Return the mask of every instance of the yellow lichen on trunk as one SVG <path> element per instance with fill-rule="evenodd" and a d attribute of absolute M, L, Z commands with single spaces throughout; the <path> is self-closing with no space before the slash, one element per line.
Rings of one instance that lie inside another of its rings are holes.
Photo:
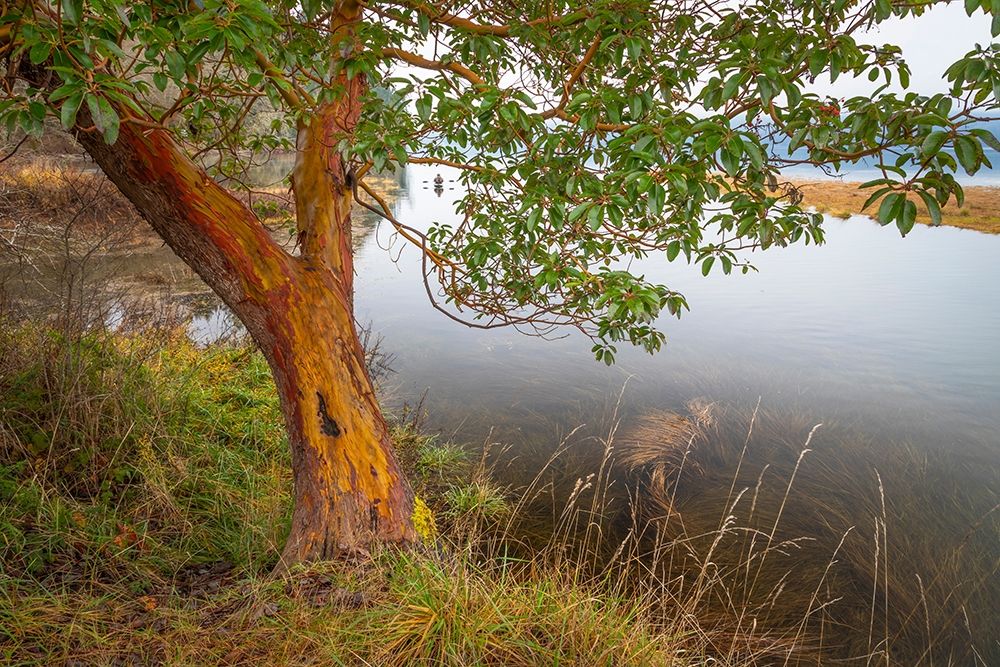
<path fill-rule="evenodd" d="M 295 477 L 296 504 L 291 531 L 282 560 L 286 563 L 329 557 L 366 549 L 373 541 L 410 542 L 416 538 L 411 521 L 413 496 L 394 456 L 390 436 L 365 366 L 363 351 L 356 334 L 348 297 L 332 272 L 313 269 L 304 257 L 296 287 L 289 295 L 280 324 L 274 332 L 277 344 L 270 354 L 290 429 Z"/>

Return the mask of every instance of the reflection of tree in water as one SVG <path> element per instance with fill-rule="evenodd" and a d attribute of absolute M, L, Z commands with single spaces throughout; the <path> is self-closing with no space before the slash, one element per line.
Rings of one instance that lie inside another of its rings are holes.
<path fill-rule="evenodd" d="M 392 173 L 365 176 L 365 181 L 377 191 L 384 202 L 393 209 L 397 209 L 401 195 L 405 193 L 407 180 L 405 174 L 405 170 L 398 170 Z M 356 205 L 353 210 L 352 217 L 352 247 L 356 253 L 364 243 L 378 227 L 383 218 L 371 211 Z M 373 206 L 378 205 L 363 193 L 359 192 L 360 196 Z"/>

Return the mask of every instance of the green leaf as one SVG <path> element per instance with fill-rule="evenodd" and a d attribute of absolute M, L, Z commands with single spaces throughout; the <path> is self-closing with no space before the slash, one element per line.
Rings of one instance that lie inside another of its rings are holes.
<path fill-rule="evenodd" d="M 184 77 L 187 66 L 185 60 L 181 54 L 174 50 L 169 50 L 164 55 L 168 70 L 172 78 L 179 81 Z"/>
<path fill-rule="evenodd" d="M 120 120 L 117 113 L 105 97 L 100 97 L 98 102 L 104 121 L 104 127 L 102 131 L 106 144 L 114 144 L 118 137 L 120 125 Z"/>
<path fill-rule="evenodd" d="M 937 154 L 949 137 L 950 133 L 946 131 L 934 131 L 927 135 L 921 146 L 921 152 L 926 157 L 931 157 Z"/>
<path fill-rule="evenodd" d="M 661 215 L 665 201 L 666 195 L 665 189 L 657 183 L 654 183 L 648 194 L 648 203 L 650 211 L 657 216 Z"/>
<path fill-rule="evenodd" d="M 525 227 L 530 232 L 534 230 L 541 218 L 542 212 L 542 207 L 536 207 L 531 213 L 526 220 Z"/>
<path fill-rule="evenodd" d="M 921 190 L 917 192 L 924 202 L 928 210 L 931 219 L 932 225 L 939 226 L 942 221 L 942 217 L 940 205 L 935 198 L 925 191 Z"/>
<path fill-rule="evenodd" d="M 48 60 L 51 50 L 51 45 L 47 42 L 38 42 L 32 46 L 29 52 L 29 59 L 32 64 L 38 65 Z"/>
<path fill-rule="evenodd" d="M 422 122 L 427 123 L 430 117 L 432 102 L 431 98 L 428 96 L 420 97 L 416 102 L 416 108 L 418 115 Z"/>
<path fill-rule="evenodd" d="M 865 202 L 861 209 L 862 213 L 866 209 L 877 200 L 884 195 L 892 190 L 892 187 L 884 187 L 878 189 L 871 194 Z"/>
<path fill-rule="evenodd" d="M 80 90 L 83 84 L 81 81 L 73 81 L 58 88 L 51 93 L 50 93 L 48 98 L 51 103 L 68 97 Z"/>
<path fill-rule="evenodd" d="M 703 276 L 707 276 L 709 273 L 715 260 L 715 259 L 712 255 L 704 260 L 701 271 Z"/>
<path fill-rule="evenodd" d="M 103 133 L 105 127 L 101 109 L 99 103 L 99 99 L 95 96 L 91 94 L 87 94 L 85 98 L 92 120 L 96 128 Z"/>
<path fill-rule="evenodd" d="M 733 74 L 726 82 L 722 91 L 722 96 L 724 100 L 728 100 L 735 95 L 741 82 L 742 76 L 741 74 Z"/>
<path fill-rule="evenodd" d="M 603 207 L 599 205 L 595 205 L 590 208 L 587 215 L 588 221 L 588 225 L 592 231 L 596 231 L 600 228 L 603 222 Z"/>
<path fill-rule="evenodd" d="M 301 4 L 304 12 L 308 20 L 312 20 L 316 18 L 322 9 L 322 4 L 321 0 L 302 0 Z"/>
<path fill-rule="evenodd" d="M 63 129 L 70 130 L 75 126 L 77 114 L 83 99 L 83 92 L 80 91 L 66 99 L 63 103 L 60 110 L 60 118 Z"/>
<path fill-rule="evenodd" d="M 903 199 L 903 204 L 896 220 L 898 228 L 904 236 L 912 230 L 916 219 L 917 209 L 915 202 Z"/>
<path fill-rule="evenodd" d="M 887 225 L 897 216 L 902 203 L 905 199 L 902 194 L 895 192 L 886 196 L 879 208 L 877 215 L 877 221 L 882 225 Z"/>
<path fill-rule="evenodd" d="M 982 128 L 979 128 L 972 130 L 973 134 L 995 151 L 1000 151 L 1000 141 L 990 130 Z"/>
<path fill-rule="evenodd" d="M 581 217 L 593 204 L 590 202 L 585 202 L 576 206 L 569 212 L 568 217 L 568 221 L 572 223 Z"/>
<path fill-rule="evenodd" d="M 62 4 L 63 12 L 66 21 L 71 24 L 78 24 L 83 14 L 83 0 L 63 0 Z"/>
<path fill-rule="evenodd" d="M 954 144 L 956 155 L 960 163 L 967 174 L 972 175 L 977 171 L 979 164 L 977 146 L 973 140 L 966 136 L 961 136 L 955 139 Z"/>
<path fill-rule="evenodd" d="M 727 148 L 725 148 L 720 151 L 720 158 L 723 168 L 727 175 L 734 176 L 738 173 L 740 165 L 739 156 L 732 152 Z"/>

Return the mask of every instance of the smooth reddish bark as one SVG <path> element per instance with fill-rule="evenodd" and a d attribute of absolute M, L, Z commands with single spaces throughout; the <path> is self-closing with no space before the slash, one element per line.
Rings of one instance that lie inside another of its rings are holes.
<path fill-rule="evenodd" d="M 363 350 L 357 337 L 352 309 L 351 201 L 350 178 L 339 155 L 334 154 L 335 134 L 356 122 L 358 85 L 344 88 L 355 99 L 325 106 L 299 133 L 299 147 L 294 176 L 301 254 L 291 255 L 274 242 L 252 212 L 186 157 L 166 131 L 123 123 L 118 141 L 109 147 L 97 133 L 80 132 L 77 137 L 91 156 L 179 257 L 192 267 L 235 313 L 268 359 L 278 391 L 290 441 L 295 485 L 295 502 L 290 533 L 278 567 L 364 551 L 375 541 L 409 542 L 416 538 L 412 524 L 412 492 L 394 456 L 391 440 L 365 367 Z"/>

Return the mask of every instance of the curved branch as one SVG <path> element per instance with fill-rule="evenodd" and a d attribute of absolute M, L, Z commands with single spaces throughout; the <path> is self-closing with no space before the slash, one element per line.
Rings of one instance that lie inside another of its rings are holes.
<path fill-rule="evenodd" d="M 381 208 L 377 209 L 361 199 L 354 189 L 354 198 L 361 206 L 387 220 L 397 231 L 401 236 L 412 244 L 420 248 L 425 257 L 429 258 L 441 271 L 447 266 L 453 270 L 457 267 L 454 263 L 427 247 L 427 240 L 424 234 L 400 222 L 392 213 L 386 201 L 365 183 L 362 181 L 356 184 L 378 203 Z"/>
<path fill-rule="evenodd" d="M 422 2 L 413 2 L 409 0 L 398 0 L 396 4 L 415 10 L 428 17 L 432 22 L 444 25 L 466 32 L 482 35 L 487 35 L 507 38 L 518 25 L 506 24 L 501 25 L 480 23 L 468 18 L 448 13 Z M 589 17 L 590 13 L 584 9 L 562 16 L 546 17 L 526 22 L 520 25 L 526 27 L 544 26 L 564 24 L 569 25 L 582 21 Z"/>
<path fill-rule="evenodd" d="M 276 66 L 268 60 L 265 54 L 258 49 L 254 49 L 255 60 L 264 72 L 272 81 L 280 96 L 294 109 L 300 109 L 304 107 L 303 101 L 310 105 L 314 104 L 314 100 L 310 95 L 284 76 Z"/>
<path fill-rule="evenodd" d="M 591 45 L 566 82 L 563 87 L 563 93 L 559 103 L 555 108 L 542 114 L 543 119 L 555 117 L 559 111 L 563 110 L 568 103 L 572 88 L 582 75 L 586 67 L 591 61 L 596 54 L 602 41 L 600 34 L 594 36 L 595 38 Z"/>
<path fill-rule="evenodd" d="M 381 50 L 383 56 L 394 58 L 416 67 L 438 71 L 450 71 L 460 76 L 475 85 L 480 86 L 485 85 L 484 79 L 467 67 L 456 62 L 444 62 L 428 59 L 398 48 L 387 47 Z"/>

